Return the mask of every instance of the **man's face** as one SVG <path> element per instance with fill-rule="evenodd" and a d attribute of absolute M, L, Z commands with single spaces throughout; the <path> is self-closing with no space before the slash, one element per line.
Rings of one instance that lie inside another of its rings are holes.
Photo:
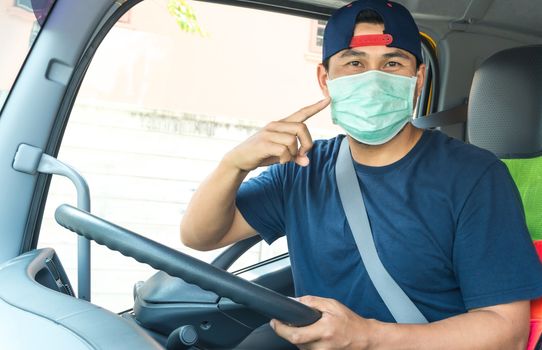
<path fill-rule="evenodd" d="M 417 75 L 416 97 L 418 96 L 424 83 L 425 73 L 425 64 L 420 65 L 418 71 L 416 68 L 416 58 L 410 52 L 396 48 L 384 46 L 367 46 L 348 49 L 339 52 L 330 58 L 328 71 L 320 64 L 318 71 L 318 76 L 321 88 L 326 96 L 329 96 L 326 81 L 344 76 L 359 74 L 371 70 L 378 70 L 389 73 L 411 77 Z M 382 24 L 360 23 L 355 26 L 354 36 L 373 34 L 383 34 L 384 28 Z"/>

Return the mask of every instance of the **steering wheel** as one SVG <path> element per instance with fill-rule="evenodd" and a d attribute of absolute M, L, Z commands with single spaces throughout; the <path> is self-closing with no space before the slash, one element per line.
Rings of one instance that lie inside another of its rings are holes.
<path fill-rule="evenodd" d="M 161 270 L 174 277 L 178 277 L 189 283 L 197 285 L 203 289 L 213 292 L 220 296 L 228 298 L 237 303 L 245 306 L 267 317 L 277 319 L 287 324 L 299 327 L 309 325 L 317 321 L 321 316 L 320 312 L 274 291 L 238 277 L 216 267 L 109 222 L 98 217 L 69 205 L 63 204 L 55 211 L 55 219 L 62 226 L 97 243 L 119 252 L 126 256 L 131 257 L 156 269 Z"/>

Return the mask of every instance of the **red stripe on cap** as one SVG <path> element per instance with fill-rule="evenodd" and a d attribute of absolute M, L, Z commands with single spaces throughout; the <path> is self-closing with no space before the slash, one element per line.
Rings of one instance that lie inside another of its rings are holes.
<path fill-rule="evenodd" d="M 371 34 L 369 35 L 364 35 L 354 36 L 351 41 L 350 46 L 352 48 L 356 47 L 369 46 L 386 46 L 392 43 L 393 39 L 392 35 L 388 34 Z"/>

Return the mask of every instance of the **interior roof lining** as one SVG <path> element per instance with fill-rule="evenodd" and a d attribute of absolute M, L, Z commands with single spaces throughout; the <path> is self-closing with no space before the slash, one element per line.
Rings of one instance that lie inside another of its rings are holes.
<path fill-rule="evenodd" d="M 476 33 L 501 37 L 518 40 L 527 43 L 538 43 L 542 42 L 542 38 L 535 32 L 529 33 L 523 28 L 507 28 L 507 30 L 500 29 L 491 23 L 486 23 L 482 20 L 475 21 L 474 23 L 463 21 L 461 17 L 457 18 L 426 13 L 418 13 L 414 12 L 413 15 L 421 27 L 425 27 L 430 23 L 442 23 L 436 28 L 432 28 L 434 32 L 443 31 L 439 33 L 435 33 L 442 37 L 451 32 L 456 31 Z M 321 1 L 317 4 L 311 4 L 307 1 L 291 0 L 196 0 L 206 2 L 244 7 L 262 10 L 267 10 L 292 15 L 315 19 L 321 19 L 325 20 L 333 13 L 337 6 L 324 6 Z M 337 4 L 342 1 L 336 1 L 332 4 Z M 405 0 L 394 0 L 400 2 L 405 2 Z"/>
<path fill-rule="evenodd" d="M 334 12 L 335 8 L 331 7 L 313 5 L 297 1 L 287 0 L 196 0 L 199 1 L 221 4 L 245 7 L 262 10 L 270 10 L 276 12 L 310 18 L 317 19 L 326 19 Z"/>

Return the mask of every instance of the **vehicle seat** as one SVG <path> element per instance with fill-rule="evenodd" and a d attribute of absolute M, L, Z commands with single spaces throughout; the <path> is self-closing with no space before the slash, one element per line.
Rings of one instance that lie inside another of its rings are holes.
<path fill-rule="evenodd" d="M 524 207 L 527 226 L 542 262 L 542 63 L 542 45 L 535 45 L 504 50 L 488 58 L 475 73 L 469 99 L 467 130 L 469 141 L 473 144 L 493 152 L 507 165 L 519 191 Z M 531 302 L 531 332 L 527 350 L 542 349 L 542 341 L 540 337 L 542 330 L 542 298 Z"/>

